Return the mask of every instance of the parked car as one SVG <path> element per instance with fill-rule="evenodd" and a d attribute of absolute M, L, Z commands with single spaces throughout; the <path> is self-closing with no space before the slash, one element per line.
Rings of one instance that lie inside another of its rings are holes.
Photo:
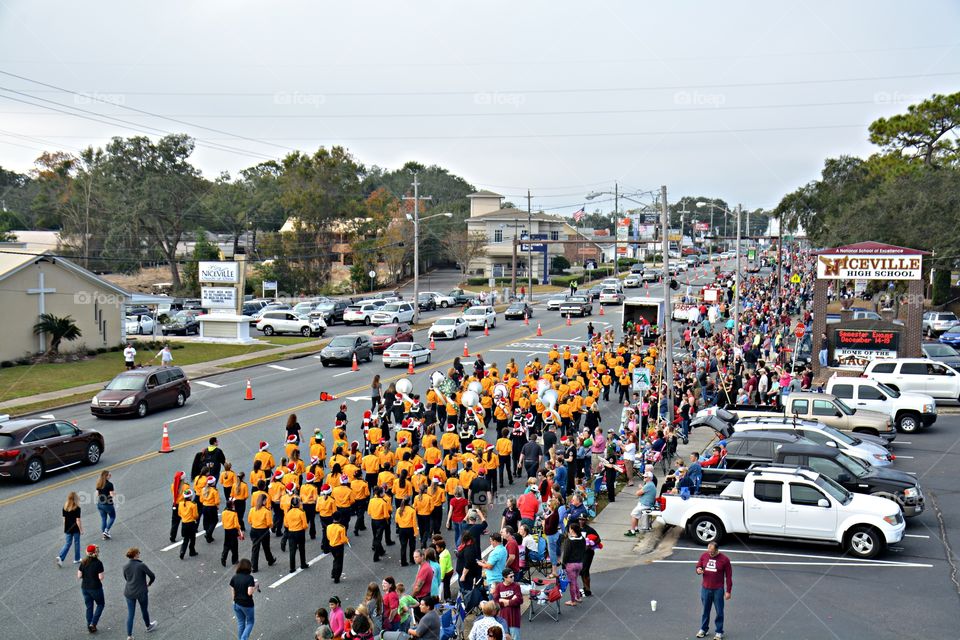
<path fill-rule="evenodd" d="M 420 311 L 431 311 L 436 310 L 437 306 L 435 298 L 430 293 L 420 293 L 418 296 L 418 307 Z"/>
<path fill-rule="evenodd" d="M 616 288 L 604 288 L 601 292 L 599 299 L 599 303 L 602 305 L 613 304 L 622 304 L 625 298 L 624 294 Z"/>
<path fill-rule="evenodd" d="M 880 359 L 871 361 L 864 370 L 864 376 L 876 380 L 897 391 L 925 393 L 937 399 L 960 400 L 960 376 L 957 371 L 942 363 L 932 360 L 917 358 L 898 358 L 896 359 Z"/>
<path fill-rule="evenodd" d="M 624 278 L 623 282 L 623 286 L 627 288 L 636 288 L 640 286 L 642 281 L 640 275 L 632 274 Z"/>
<path fill-rule="evenodd" d="M 954 326 L 960 323 L 960 319 L 952 312 L 948 312 L 928 311 L 923 314 L 922 321 L 922 330 L 924 334 L 933 337 L 937 336 Z"/>
<path fill-rule="evenodd" d="M 393 324 L 383 324 L 373 331 L 371 338 L 372 346 L 375 353 L 383 352 L 388 347 L 397 342 L 409 342 L 413 340 L 413 333 L 408 324 Z"/>
<path fill-rule="evenodd" d="M 274 311 L 290 310 L 291 308 L 289 304 L 285 303 L 267 303 L 251 316 L 250 326 L 255 326 L 264 313 Z"/>
<path fill-rule="evenodd" d="M 683 497 L 667 494 L 660 517 L 665 524 L 681 527 L 699 544 L 720 543 L 726 534 L 743 534 L 836 543 L 843 546 L 852 556 L 863 559 L 876 557 L 889 545 L 898 543 L 904 536 L 905 521 L 899 507 L 885 498 L 852 493 L 824 475 L 805 469 L 758 466 L 741 481 L 733 482 L 718 496 Z"/>
<path fill-rule="evenodd" d="M 293 313 L 307 315 L 311 313 L 321 302 L 316 300 L 314 301 L 306 301 L 295 304 L 292 309 Z"/>
<path fill-rule="evenodd" d="M 182 335 L 199 334 L 199 326 L 198 315 L 195 311 L 181 310 L 167 320 L 162 326 L 162 332 L 164 336 L 171 335 Z"/>
<path fill-rule="evenodd" d="M 456 305 L 467 305 L 472 304 L 477 300 L 477 296 L 474 294 L 466 292 L 460 288 L 450 290 L 445 296 L 453 299 Z"/>
<path fill-rule="evenodd" d="M 586 293 L 587 297 L 592 301 L 597 301 L 603 288 L 601 285 L 595 285 L 590 287 Z"/>
<path fill-rule="evenodd" d="M 325 300 L 316 305 L 309 315 L 322 317 L 327 326 L 332 326 L 338 321 L 343 322 L 344 313 L 348 306 L 347 302 L 340 300 Z"/>
<path fill-rule="evenodd" d="M 322 317 L 318 316 L 309 316 L 305 314 L 298 314 L 292 310 L 284 311 L 270 311 L 263 313 L 257 323 L 256 328 L 268 336 L 276 334 L 290 333 L 299 334 L 305 337 L 314 336 L 322 336 L 325 332 L 327 327 Z"/>
<path fill-rule="evenodd" d="M 518 319 L 531 318 L 533 315 L 533 310 L 531 306 L 525 302 L 514 302 L 505 310 L 504 315 L 505 319 Z"/>
<path fill-rule="evenodd" d="M 561 305 L 559 310 L 561 314 L 566 316 L 577 315 L 581 317 L 592 315 L 593 309 L 593 305 L 585 296 L 569 296 Z"/>
<path fill-rule="evenodd" d="M 844 400 L 847 405 L 859 410 L 861 408 L 888 414 L 899 430 L 905 433 L 913 433 L 934 423 L 937 419 L 937 411 L 934 398 L 927 394 L 897 391 L 877 381 L 868 378 L 838 377 L 834 374 L 827 382 L 826 391 Z"/>
<path fill-rule="evenodd" d="M 641 278 L 643 282 L 656 282 L 660 280 L 662 276 L 662 269 L 658 268 L 651 268 L 644 271 Z"/>
<path fill-rule="evenodd" d="M 432 338 L 443 339 L 441 338 L 455 339 L 459 337 L 468 337 L 470 328 L 463 316 L 459 316 L 454 318 L 438 318 L 428 330 L 428 339 Z"/>
<path fill-rule="evenodd" d="M 695 254 L 685 255 L 685 261 L 688 268 L 695 268 L 701 265 L 703 261 L 699 255 Z"/>
<path fill-rule="evenodd" d="M 140 335 L 148 335 L 153 333 L 155 324 L 151 316 L 143 314 L 144 315 L 127 315 L 125 322 L 125 330 L 127 335 L 135 334 Z"/>
<path fill-rule="evenodd" d="M 465 309 L 462 316 L 470 328 L 475 329 L 483 329 L 485 326 L 492 329 L 496 326 L 496 322 L 497 314 L 493 307 L 488 305 L 476 305 Z"/>
<path fill-rule="evenodd" d="M 819 422 L 784 418 L 753 418 L 736 422 L 735 428 L 737 433 L 752 431 L 771 431 L 792 433 L 820 445 L 834 447 L 851 457 L 856 458 L 871 466 L 886 467 L 892 465 L 894 457 L 882 442 L 867 442 L 860 437 L 851 435 Z M 864 438 L 870 437 L 863 433 Z"/>
<path fill-rule="evenodd" d="M 441 308 L 447 308 L 458 304 L 457 300 L 452 296 L 435 292 L 425 292 L 423 294 L 432 296 L 436 305 Z"/>
<path fill-rule="evenodd" d="M 954 325 L 940 334 L 939 338 L 939 342 L 951 346 L 956 346 L 960 345 L 960 325 Z"/>
<path fill-rule="evenodd" d="M 6 421 L 0 424 L 0 477 L 22 480 L 31 483 L 39 482 L 47 473 L 79 465 L 93 465 L 99 461 L 105 449 L 104 437 L 97 430 L 81 429 L 65 420 L 46 418 L 26 418 Z"/>
<path fill-rule="evenodd" d="M 412 304 L 408 302 L 388 302 L 373 314 L 371 318 L 371 323 L 377 325 L 389 323 L 409 323 L 413 321 L 414 315 L 414 309 Z"/>
<path fill-rule="evenodd" d="M 960 355 L 953 346 L 937 342 L 925 342 L 921 344 L 922 352 L 926 358 L 940 362 L 956 370 L 960 370 Z"/>
<path fill-rule="evenodd" d="M 407 366 L 412 358 L 415 365 L 420 364 L 429 364 L 431 361 L 431 351 L 427 348 L 419 343 L 408 341 L 395 343 L 383 351 L 382 359 L 384 367 L 401 366 Z"/>
<path fill-rule="evenodd" d="M 371 325 L 372 321 L 372 315 L 380 308 L 371 301 L 363 301 L 348 306 L 343 315 L 344 324 L 349 326 L 355 324 Z"/>
<path fill-rule="evenodd" d="M 167 366 L 165 367 L 147 367 L 125 371 L 114 378 L 99 392 L 92 398 L 90 408 L 93 415 L 99 417 L 126 415 L 134 415 L 142 418 L 150 411 L 169 406 L 183 406 L 191 393 L 190 384 L 183 370 L 178 367 Z"/>
<path fill-rule="evenodd" d="M 645 267 L 644 263 L 638 262 L 631 265 L 630 270 L 630 274 L 641 275 L 644 273 Z"/>
<path fill-rule="evenodd" d="M 334 364 L 351 364 L 355 356 L 358 361 L 372 361 L 373 351 L 371 338 L 367 335 L 347 334 L 334 337 L 331 341 L 320 353 L 321 362 L 324 367 Z"/>
<path fill-rule="evenodd" d="M 548 311 L 555 310 L 559 310 L 562 303 L 566 298 L 568 294 L 562 293 L 557 293 L 555 294 L 551 294 L 547 299 L 546 308 Z"/>

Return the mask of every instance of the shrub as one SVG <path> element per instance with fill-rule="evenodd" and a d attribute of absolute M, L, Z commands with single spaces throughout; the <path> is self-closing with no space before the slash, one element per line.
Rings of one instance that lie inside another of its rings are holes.
<path fill-rule="evenodd" d="M 9 368 L 15 366 L 15 363 L 12 361 L 6 360 L 4 361 L 0 361 L 0 368 Z"/>

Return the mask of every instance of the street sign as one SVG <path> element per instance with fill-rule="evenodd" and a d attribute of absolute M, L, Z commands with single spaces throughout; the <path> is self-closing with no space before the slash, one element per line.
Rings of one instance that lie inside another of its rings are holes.
<path fill-rule="evenodd" d="M 801 339 L 805 335 L 806 329 L 805 325 L 802 323 L 798 323 L 795 328 L 794 334 L 797 339 Z"/>
<path fill-rule="evenodd" d="M 800 284 L 801 280 L 800 275 L 796 273 L 795 273 L 791 276 L 790 281 L 790 283 L 795 284 Z"/>
<path fill-rule="evenodd" d="M 649 370 L 645 367 L 636 367 L 632 373 L 632 387 L 634 391 L 642 392 L 648 390 L 651 385 L 651 378 Z"/>
<path fill-rule="evenodd" d="M 371 279 L 375 278 L 377 274 L 376 273 L 374 270 L 371 270 L 368 274 L 368 275 Z"/>

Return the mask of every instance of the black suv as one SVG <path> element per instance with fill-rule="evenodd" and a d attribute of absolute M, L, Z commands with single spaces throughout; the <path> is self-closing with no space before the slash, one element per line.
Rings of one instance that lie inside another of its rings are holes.
<path fill-rule="evenodd" d="M 869 466 L 832 447 L 820 445 L 792 433 L 780 431 L 753 431 L 737 432 L 727 440 L 726 469 L 705 468 L 703 472 L 702 493 L 720 493 L 730 482 L 742 479 L 747 469 L 753 466 L 773 463 L 807 467 L 834 480 L 851 492 L 868 494 L 892 499 L 900 505 L 906 518 L 918 515 L 924 510 L 924 499 L 922 490 L 916 478 L 906 472 Z"/>
<path fill-rule="evenodd" d="M 311 317 L 322 316 L 325 322 L 329 326 L 333 325 L 338 321 L 343 323 L 343 315 L 350 303 L 342 300 L 333 300 L 327 299 L 319 302 L 309 314 Z"/>

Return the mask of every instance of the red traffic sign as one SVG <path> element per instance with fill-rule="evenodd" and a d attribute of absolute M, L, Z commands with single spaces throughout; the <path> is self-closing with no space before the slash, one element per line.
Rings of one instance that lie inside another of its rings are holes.
<path fill-rule="evenodd" d="M 795 328 L 794 332 L 797 339 L 801 338 L 805 335 L 806 329 L 805 325 L 802 323 L 798 323 Z"/>

